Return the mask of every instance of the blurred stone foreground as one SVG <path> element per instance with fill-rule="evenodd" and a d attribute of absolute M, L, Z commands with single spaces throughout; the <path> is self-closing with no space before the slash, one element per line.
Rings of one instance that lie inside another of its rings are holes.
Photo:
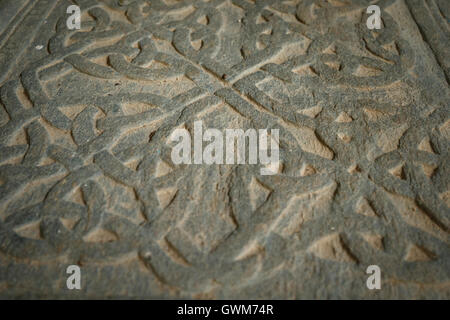
<path fill-rule="evenodd" d="M 228 298 L 305 299 L 450 298 L 450 187 L 449 0 L 382 0 L 377 3 L 381 9 L 382 29 L 368 30 L 366 10 L 373 0 L 305 0 L 117 1 L 4 0 L 0 2 L 0 298 L 188 298 L 219 299 Z M 279 129 L 280 162 L 274 175 L 260 175 L 261 165 L 175 165 L 171 160 L 170 134 L 178 127 L 193 131 L 193 122 L 201 120 L 205 129 Z M 69 265 L 81 267 L 81 290 L 69 290 L 66 285 Z M 381 290 L 369 290 L 366 285 L 369 265 L 380 266 Z M 81 10 L 81 30 L 69 30 L 67 8 L 75 3 Z"/>

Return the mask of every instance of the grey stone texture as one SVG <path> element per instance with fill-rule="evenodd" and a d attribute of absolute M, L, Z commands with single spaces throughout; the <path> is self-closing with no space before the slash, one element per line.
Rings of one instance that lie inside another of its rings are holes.
<path fill-rule="evenodd" d="M 449 0 L 295 0 L 125 1 L 120 0 L 28 1 L 1 1 L 0 6 L 0 298 L 153 298 L 380 299 L 450 299 L 449 207 L 450 203 L 449 29 L 450 5 Z M 175 128 L 191 129 L 197 119 L 207 128 L 280 129 L 280 166 L 276 175 L 260 176 L 260 165 L 173 165 L 169 137 Z M 382 30 L 368 30 L 366 8 L 374 2 L 381 7 Z M 81 266 L 82 290 L 68 290 L 66 267 L 75 264 Z M 66 8 L 73 3 L 81 6 L 81 30 L 68 30 Z M 370 264 L 381 267 L 381 290 L 368 290 L 366 269 Z"/>

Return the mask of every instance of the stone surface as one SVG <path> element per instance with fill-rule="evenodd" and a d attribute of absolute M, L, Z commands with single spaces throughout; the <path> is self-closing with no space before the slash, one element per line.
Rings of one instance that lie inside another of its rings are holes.
<path fill-rule="evenodd" d="M 73 2 L 51 0 L 31 1 L 3 1 L 0 5 L 0 292 L 2 298 L 392 298 L 450 298 L 449 206 L 450 202 L 449 30 L 450 4 L 447 0 L 383 0 L 376 2 L 382 9 L 383 29 L 371 31 L 366 26 L 368 0 L 230 0 L 190 1 L 73 0 L 82 10 L 81 30 L 66 29 L 67 7 Z M 169 137 L 176 127 L 191 130 L 198 119 L 208 128 L 280 129 L 280 159 L 276 175 L 260 176 L 260 165 L 176 165 L 171 162 Z M 82 290 L 68 290 L 66 268 L 74 263 L 82 267 Z M 382 290 L 368 290 L 366 268 L 378 264 L 382 273 Z"/>

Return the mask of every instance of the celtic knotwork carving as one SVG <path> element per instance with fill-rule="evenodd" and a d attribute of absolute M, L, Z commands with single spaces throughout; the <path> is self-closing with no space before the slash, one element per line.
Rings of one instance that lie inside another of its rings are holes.
<path fill-rule="evenodd" d="M 82 13 L 81 30 L 67 30 L 64 4 L 56 4 L 46 21 L 48 33 L 35 38 L 46 45 L 22 65 L 18 57 L 11 70 L 1 75 L 0 108 L 0 259 L 22 263 L 77 263 L 94 269 L 127 267 L 132 275 L 143 273 L 150 287 L 135 294 L 170 297 L 263 297 L 305 297 L 323 287 L 323 279 L 317 280 L 317 270 L 331 270 L 329 274 L 348 274 L 358 279 L 366 265 L 381 261 L 392 288 L 401 283 L 434 283 L 447 281 L 449 180 L 448 175 L 448 83 L 424 43 L 403 0 L 381 0 L 383 30 L 369 30 L 366 26 L 368 2 L 364 0 L 323 0 L 285 1 L 265 0 L 159 1 L 78 0 Z M 280 129 L 280 158 L 275 175 L 261 176 L 258 165 L 175 165 L 171 160 L 171 134 L 177 127 L 193 132 L 193 121 L 203 121 L 205 128 Z M 314 274 L 313 287 L 304 284 Z M 0 38 L 0 57 L 4 49 Z M 23 45 L 35 50 L 30 42 Z"/>

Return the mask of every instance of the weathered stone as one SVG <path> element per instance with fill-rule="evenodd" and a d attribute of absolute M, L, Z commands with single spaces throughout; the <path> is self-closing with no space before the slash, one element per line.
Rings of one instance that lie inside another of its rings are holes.
<path fill-rule="evenodd" d="M 370 30 L 366 27 L 368 0 L 327 1 L 323 0 L 293 1 L 262 0 L 162 1 L 74 1 L 82 10 L 81 30 L 67 30 L 67 2 L 54 0 L 0 2 L 0 298 L 106 298 L 110 297 L 155 298 L 450 298 L 449 204 L 450 182 L 449 0 L 381 0 L 382 30 Z M 177 127 L 193 132 L 194 122 L 202 120 L 205 129 L 279 129 L 280 161 L 266 165 L 273 175 L 261 175 L 262 164 L 174 164 L 171 160 L 171 135 Z M 80 264 L 83 286 L 80 291 L 66 288 L 66 267 Z M 368 290 L 366 269 L 370 264 L 381 267 L 381 290 Z"/>

